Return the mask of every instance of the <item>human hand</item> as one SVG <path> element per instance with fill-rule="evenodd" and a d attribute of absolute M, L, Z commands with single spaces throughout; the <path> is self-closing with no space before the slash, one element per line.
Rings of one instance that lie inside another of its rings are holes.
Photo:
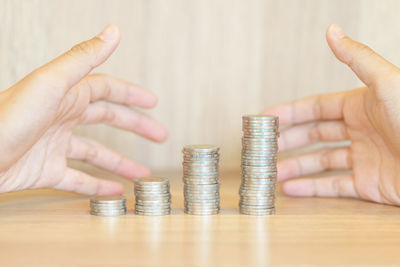
<path fill-rule="evenodd" d="M 327 41 L 335 55 L 339 60 L 348 65 L 359 78 L 367 87 L 341 93 L 318 95 L 265 109 L 262 114 L 277 114 L 281 124 L 291 126 L 287 129 L 282 131 L 279 140 L 280 151 L 285 151 L 308 145 L 320 141 L 333 141 L 350 140 L 352 144 L 348 147 L 325 149 L 282 160 L 278 164 L 278 180 L 283 182 L 282 188 L 285 193 L 292 196 L 306 197 L 310 196 L 329 197 L 353 197 L 385 204 L 400 205 L 400 70 L 366 46 L 350 39 L 343 32 L 337 25 L 331 25 L 327 31 Z M 308 175 L 328 170 L 351 170 L 353 174 L 336 175 L 320 178 L 307 178 Z M 293 179 L 301 176 L 306 176 L 298 179 Z"/>
<path fill-rule="evenodd" d="M 153 108 L 158 101 L 155 95 L 133 84 L 103 74 L 87 75 L 96 67 L 103 63 L 113 52 L 120 42 L 120 32 L 116 26 L 109 25 L 98 35 L 90 40 L 80 43 L 67 52 L 34 71 L 10 88 L 0 93 L 0 152 L 0 193 L 37 188 L 52 188 L 86 194 L 119 194 L 123 192 L 123 186 L 115 182 L 98 179 L 82 172 L 67 167 L 67 158 L 85 161 L 130 179 L 140 176 L 150 176 L 149 169 L 91 140 L 71 134 L 73 129 L 78 124 L 106 123 L 112 126 L 133 132 L 154 141 L 160 142 L 166 139 L 167 133 L 163 126 L 151 119 L 129 108 L 129 106 L 144 108 Z"/>

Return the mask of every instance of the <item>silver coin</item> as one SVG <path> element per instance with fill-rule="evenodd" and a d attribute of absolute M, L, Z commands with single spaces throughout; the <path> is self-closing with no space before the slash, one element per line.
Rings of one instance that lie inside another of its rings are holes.
<path fill-rule="evenodd" d="M 184 192 L 185 196 L 189 195 L 194 196 L 209 196 L 213 195 L 217 196 L 219 195 L 219 191 L 217 190 L 211 191 L 195 190 L 184 190 Z"/>
<path fill-rule="evenodd" d="M 146 210 L 144 211 L 149 210 L 147 211 L 156 210 L 166 210 L 171 208 L 171 206 L 169 205 L 142 205 L 136 204 L 135 207 L 136 210 Z"/>
<path fill-rule="evenodd" d="M 209 184 L 214 184 L 219 183 L 219 178 L 218 176 L 212 177 L 205 177 L 207 178 L 200 176 L 185 176 L 181 179 L 185 182 L 207 182 Z"/>
<path fill-rule="evenodd" d="M 193 215 L 214 215 L 218 214 L 220 210 L 219 209 L 217 210 L 198 211 L 196 210 L 185 209 L 184 211 L 186 214 Z"/>
<path fill-rule="evenodd" d="M 106 196 L 98 196 L 92 197 L 90 201 L 92 202 L 99 203 L 105 203 L 118 202 L 118 203 L 122 202 L 126 202 L 126 198 L 124 196 L 120 195 L 110 195 Z"/>
<path fill-rule="evenodd" d="M 269 168 L 265 167 L 261 167 L 249 166 L 243 165 L 242 171 L 249 173 L 261 173 L 259 174 L 266 173 L 277 173 L 277 171 L 276 167 L 271 167 Z"/>
<path fill-rule="evenodd" d="M 218 173 L 219 169 L 220 168 L 215 166 L 211 167 L 191 167 L 183 166 L 183 168 L 182 169 L 184 174 L 192 174 L 190 173 L 197 174 L 201 173 L 199 174 L 209 175 Z"/>
<path fill-rule="evenodd" d="M 191 207 L 211 207 L 219 207 L 220 203 L 220 201 L 218 200 L 206 200 L 208 201 L 200 200 L 193 201 L 191 200 L 185 200 L 184 202 L 184 206 Z"/>
<path fill-rule="evenodd" d="M 171 209 L 171 205 L 144 205 L 146 206 L 136 204 L 135 206 L 135 210 L 148 211 L 152 211 L 159 210 L 159 211 L 163 210 L 167 210 Z"/>
<path fill-rule="evenodd" d="M 199 200 L 217 199 L 221 198 L 219 194 L 202 194 L 196 193 L 198 194 L 192 194 L 185 192 L 184 191 L 184 195 L 185 199 L 192 200 L 198 199 Z"/>
<path fill-rule="evenodd" d="M 134 189 L 136 191 L 140 191 L 144 192 L 151 191 L 157 192 L 158 191 L 166 191 L 170 190 L 170 187 L 168 186 L 152 186 L 154 187 L 148 186 L 141 187 L 139 186 L 135 186 Z"/>
<path fill-rule="evenodd" d="M 204 190 L 213 189 L 217 189 L 215 190 L 219 189 L 220 185 L 220 183 L 218 182 L 214 184 L 208 184 L 197 186 L 189 185 L 185 185 L 184 188 L 187 189 L 191 189 L 191 188 Z"/>
<path fill-rule="evenodd" d="M 240 208 L 242 210 L 255 211 L 255 212 L 268 210 L 269 209 L 274 208 L 274 203 L 270 204 L 261 206 L 258 206 L 261 208 L 255 208 L 257 209 L 251 208 L 242 208 L 246 205 L 241 205 Z"/>
<path fill-rule="evenodd" d="M 279 132 L 279 128 L 276 126 L 271 125 L 269 126 L 265 126 L 259 125 L 261 126 L 256 126 L 252 127 L 244 126 L 242 127 L 243 137 L 246 138 L 257 137 L 257 138 L 273 136 L 278 136 Z"/>
<path fill-rule="evenodd" d="M 276 185 L 276 181 L 274 180 L 263 180 L 259 179 L 260 181 L 253 180 L 249 180 L 243 179 L 241 185 L 246 187 L 247 186 L 251 187 L 256 186 L 265 186 Z"/>
<path fill-rule="evenodd" d="M 91 209 L 91 213 L 100 214 L 117 214 L 126 213 L 126 209 L 109 210 L 105 210 Z"/>
<path fill-rule="evenodd" d="M 256 189 L 254 190 L 261 189 L 275 189 L 276 185 L 276 183 L 260 184 L 249 183 L 245 180 L 244 179 L 241 183 L 241 187 L 249 189 Z"/>
<path fill-rule="evenodd" d="M 252 141 L 248 140 L 242 140 L 242 151 L 252 150 L 257 149 L 271 149 L 278 148 L 279 146 L 278 140 L 277 136 L 275 136 L 270 138 L 268 137 L 264 137 L 258 140 L 256 140 L 256 137 L 252 137 Z"/>
<path fill-rule="evenodd" d="M 240 213 L 246 215 L 260 216 L 271 215 L 275 214 L 275 209 L 267 209 L 263 211 L 259 211 L 245 210 L 240 209 Z"/>
<path fill-rule="evenodd" d="M 183 186 L 184 191 L 195 191 L 208 192 L 212 192 L 219 191 L 220 187 L 220 186 L 218 183 L 217 185 L 213 184 L 184 184 L 184 188 Z"/>
<path fill-rule="evenodd" d="M 100 216 L 118 216 L 126 214 L 126 211 L 112 212 L 101 212 L 91 211 L 90 213 L 91 215 Z"/>
<path fill-rule="evenodd" d="M 184 154 L 183 158 L 183 162 L 191 163 L 194 162 L 199 162 L 199 161 L 208 163 L 209 162 L 215 162 L 215 163 L 219 162 L 219 154 L 211 154 L 207 155 L 193 154 L 187 155 L 189 154 Z"/>
<path fill-rule="evenodd" d="M 276 169 L 276 163 L 273 163 L 265 161 L 264 162 L 260 161 L 256 162 L 252 161 L 245 161 L 243 159 L 241 164 L 242 166 L 251 167 L 259 167 L 272 168 Z"/>
<path fill-rule="evenodd" d="M 110 207 L 121 206 L 125 206 L 126 204 L 126 202 L 92 202 L 91 200 L 90 205 L 99 206 Z"/>
<path fill-rule="evenodd" d="M 204 214 L 209 213 L 218 213 L 220 210 L 220 208 L 214 208 L 200 209 L 196 209 L 188 207 L 184 207 L 184 211 L 187 212 L 185 211 L 192 213 L 196 213 L 200 214 L 200 213 Z"/>
<path fill-rule="evenodd" d="M 156 214 L 168 214 L 172 211 L 169 209 L 155 209 L 151 210 L 147 209 L 145 210 L 139 209 L 135 209 L 135 213 L 137 214 L 139 213 Z"/>
<path fill-rule="evenodd" d="M 276 168 L 277 162 L 277 161 L 266 159 L 261 160 L 257 160 L 251 159 L 252 160 L 242 158 L 241 161 L 241 166 L 244 166 L 250 168 L 258 167 L 261 168 L 268 168 L 268 169 L 272 168 Z M 254 166 L 249 164 L 263 164 L 266 166 Z"/>
<path fill-rule="evenodd" d="M 193 186 L 197 185 L 198 186 L 210 184 L 217 182 L 217 180 L 212 181 L 194 180 L 184 180 L 184 184 L 187 185 Z"/>
<path fill-rule="evenodd" d="M 145 193 L 143 194 L 150 193 L 157 193 L 161 194 L 163 193 L 165 194 L 169 192 L 170 190 L 170 188 L 161 188 L 157 189 L 141 188 L 136 188 L 135 187 L 134 192 L 141 193 Z"/>
<path fill-rule="evenodd" d="M 251 114 L 247 114 L 249 115 L 243 115 L 242 118 L 244 120 L 252 120 L 250 121 L 257 120 L 271 121 L 275 121 L 279 120 L 279 118 L 278 116 L 270 115 L 257 114 L 253 115 Z"/>
<path fill-rule="evenodd" d="M 265 191 L 267 192 L 255 191 L 245 191 L 239 190 L 239 195 L 242 196 L 262 197 L 271 197 L 275 196 L 275 191 L 271 192 Z"/>
<path fill-rule="evenodd" d="M 243 127 L 242 129 L 244 136 L 244 137 L 259 136 L 277 136 L 279 131 L 278 127 L 274 126 L 265 126 L 261 127 L 252 128 L 248 127 Z"/>
<path fill-rule="evenodd" d="M 194 179 L 183 179 L 183 182 L 185 186 L 196 187 L 206 185 L 214 184 L 219 182 L 219 180 L 217 179 L 210 180 Z"/>
<path fill-rule="evenodd" d="M 199 144 L 195 145 L 188 145 L 184 146 L 183 150 L 188 151 L 193 151 L 197 152 L 201 151 L 202 152 L 214 152 L 219 150 L 219 147 L 214 145 L 202 144 Z"/>
<path fill-rule="evenodd" d="M 250 192 L 248 193 L 261 192 L 274 192 L 275 190 L 275 186 L 267 186 L 269 187 L 263 186 L 252 186 L 254 187 L 247 186 L 245 187 L 241 185 L 240 190 L 243 193 Z"/>
<path fill-rule="evenodd" d="M 155 184 L 159 184 L 161 185 L 170 183 L 168 182 L 170 181 L 166 178 L 156 177 L 143 177 L 141 178 L 136 178 L 134 181 L 134 183 L 140 185 Z"/>
<path fill-rule="evenodd" d="M 212 172 L 196 172 L 192 171 L 188 172 L 189 171 L 184 171 L 183 175 L 186 176 L 196 176 L 194 175 L 200 176 L 205 175 L 209 176 L 213 175 L 214 176 L 218 176 L 218 171 Z"/>
<path fill-rule="evenodd" d="M 239 202 L 240 205 L 247 206 L 267 206 L 274 205 L 275 201 L 276 200 L 245 200 L 241 199 Z"/>
<path fill-rule="evenodd" d="M 184 187 L 184 191 L 185 191 L 189 193 L 215 193 L 219 192 L 220 187 L 219 186 L 213 187 L 206 187 L 204 186 L 209 186 L 208 184 L 204 184 L 196 186 L 194 185 L 186 185 L 185 183 Z"/>
<path fill-rule="evenodd" d="M 275 197 L 274 196 L 266 197 L 257 197 L 245 196 L 241 196 L 240 198 L 240 202 L 273 202 L 275 201 Z"/>
<path fill-rule="evenodd" d="M 255 183 L 253 184 L 262 183 L 260 184 L 267 183 L 265 184 L 272 183 L 276 183 L 277 181 L 277 177 L 276 175 L 262 176 L 251 176 L 242 174 L 242 180 L 246 181 L 249 183 Z"/>
<path fill-rule="evenodd" d="M 172 205 L 171 204 L 170 202 L 165 202 L 167 203 L 136 203 L 135 205 L 136 207 L 145 208 L 150 208 L 148 209 L 155 208 L 168 208 Z"/>
<path fill-rule="evenodd" d="M 151 198 L 143 198 L 137 197 L 135 198 L 136 202 L 144 203 L 148 203 L 149 201 L 149 203 L 154 202 L 154 203 L 167 202 L 171 202 L 171 197 L 165 198 L 155 198 L 157 199 Z"/>
<path fill-rule="evenodd" d="M 136 200 L 149 201 L 155 201 L 166 200 L 171 199 L 171 194 L 166 194 L 164 195 L 136 195 L 135 198 Z"/>
<path fill-rule="evenodd" d="M 148 216 L 160 216 L 169 215 L 170 213 L 170 211 L 166 212 L 149 212 L 135 211 L 136 216 L 137 215 Z"/>
<path fill-rule="evenodd" d="M 257 143 L 267 144 L 272 143 L 272 144 L 278 141 L 277 134 L 278 133 L 272 133 L 271 135 L 267 136 L 252 136 L 250 137 L 244 136 L 243 135 L 241 139 L 242 143 L 248 144 Z"/>
<path fill-rule="evenodd" d="M 184 210 L 186 210 L 196 212 L 217 212 L 221 210 L 219 207 L 210 207 L 200 208 L 186 207 L 185 205 Z"/>
<path fill-rule="evenodd" d="M 119 211 L 126 210 L 126 206 L 120 207 L 105 208 L 101 207 L 92 207 L 94 206 L 90 207 L 92 211 Z"/>
<path fill-rule="evenodd" d="M 166 213 L 171 211 L 171 208 L 161 208 L 155 209 L 157 208 L 151 209 L 144 209 L 140 207 L 136 208 L 135 209 L 136 214 L 137 212 L 146 213 Z"/>
<path fill-rule="evenodd" d="M 168 191 L 160 192 L 135 192 L 135 196 L 138 198 L 158 199 L 164 199 L 172 196 L 169 190 Z"/>
<path fill-rule="evenodd" d="M 194 169 L 188 170 L 184 169 L 183 171 L 183 175 L 186 176 L 200 176 L 204 175 L 209 176 L 213 175 L 217 176 L 219 172 L 220 171 L 215 169 L 213 170 L 207 170 L 207 171 L 203 169 L 203 170 L 198 169 Z"/>
<path fill-rule="evenodd" d="M 274 208 L 273 206 L 271 207 L 272 206 L 262 205 L 244 205 L 240 204 L 239 208 L 242 210 L 260 211 L 261 211 L 269 209 Z"/>
<path fill-rule="evenodd" d="M 270 171 L 266 170 L 265 172 L 261 172 L 259 171 L 257 172 L 246 169 L 242 169 L 242 177 L 248 177 L 249 179 L 266 178 L 276 178 L 277 176 L 277 171 Z"/>
<path fill-rule="evenodd" d="M 189 196 L 196 197 L 196 196 L 200 197 L 204 196 L 202 197 L 209 196 L 219 196 L 219 191 L 210 191 L 206 192 L 202 191 L 190 191 L 184 190 L 184 194 L 185 196 Z"/>
<path fill-rule="evenodd" d="M 136 187 L 135 186 L 134 191 L 143 192 L 153 192 L 166 191 L 170 190 L 170 187 L 168 186 L 161 186 L 163 187 L 159 186 L 161 187 Z"/>

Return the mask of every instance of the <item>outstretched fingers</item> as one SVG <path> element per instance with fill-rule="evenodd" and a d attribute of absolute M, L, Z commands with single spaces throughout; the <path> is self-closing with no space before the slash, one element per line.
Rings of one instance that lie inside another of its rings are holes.
<path fill-rule="evenodd" d="M 74 169 L 68 168 L 63 179 L 57 184 L 53 188 L 55 189 L 74 192 L 76 193 L 90 195 L 107 195 L 122 194 L 124 190 L 122 184 L 115 182 L 101 179 L 91 176 L 87 174 Z"/>
<path fill-rule="evenodd" d="M 346 147 L 342 147 L 338 148 L 330 149 L 325 149 L 306 154 L 285 159 L 278 162 L 278 181 L 283 181 L 301 176 L 308 175 L 325 171 L 330 170 L 348 170 L 352 168 L 352 162 L 351 157 L 350 148 Z"/>
<path fill-rule="evenodd" d="M 81 160 L 117 174 L 129 179 L 132 179 L 137 177 L 148 176 L 151 174 L 150 170 L 146 167 L 126 157 L 121 154 L 109 149 L 98 143 L 92 140 L 83 137 L 77 136 L 71 136 L 70 142 L 67 154 L 68 158 L 76 160 Z"/>
<path fill-rule="evenodd" d="M 95 103 L 90 104 L 81 117 L 80 122 L 85 124 L 102 123 L 106 123 L 118 128 L 134 132 L 144 137 L 157 142 L 161 142 L 165 140 L 168 134 L 166 129 L 159 123 L 154 120 L 127 107 L 107 102 L 100 101 Z"/>
<path fill-rule="evenodd" d="M 279 147 L 279 151 L 281 152 L 313 144 L 314 143 L 322 141 L 340 141 L 347 140 L 348 138 L 347 128 L 343 121 L 322 121 L 318 122 L 315 122 L 298 125 L 282 131 L 278 140 Z"/>
<path fill-rule="evenodd" d="M 359 197 L 354 184 L 354 176 L 350 175 L 341 175 L 319 178 L 303 178 L 299 179 L 289 180 L 283 183 L 282 189 L 285 194 L 296 197 L 342 197 L 357 198 Z"/>
<path fill-rule="evenodd" d="M 281 125 L 287 125 L 291 126 L 314 121 L 323 120 L 339 120 L 343 119 L 343 106 L 346 94 L 346 92 L 340 92 L 340 93 L 317 95 L 298 100 L 288 103 L 267 108 L 261 112 L 264 114 L 270 114 L 279 116 L 279 121 Z"/>
<path fill-rule="evenodd" d="M 130 106 L 135 106 L 143 108 L 150 108 L 154 107 L 157 103 L 157 98 L 155 94 L 136 85 L 113 77 L 108 75 L 102 74 L 93 74 L 86 77 L 76 85 L 78 88 L 78 90 L 89 90 L 91 97 L 90 102 L 95 102 L 101 100 L 103 100 L 119 104 Z"/>

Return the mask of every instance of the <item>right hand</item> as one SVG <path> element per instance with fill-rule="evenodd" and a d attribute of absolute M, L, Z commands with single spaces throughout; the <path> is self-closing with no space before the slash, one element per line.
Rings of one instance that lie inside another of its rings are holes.
<path fill-rule="evenodd" d="M 318 95 L 274 107 L 268 108 L 262 113 L 279 115 L 280 124 L 292 126 L 282 132 L 279 141 L 280 151 L 285 151 L 308 145 L 320 141 L 334 141 L 351 140 L 351 147 L 346 147 L 326 149 L 286 159 L 278 163 L 278 180 L 283 181 L 283 191 L 290 196 L 305 197 L 313 196 L 322 197 L 352 197 L 382 203 L 394 205 L 400 205 L 400 70 L 366 46 L 351 39 L 336 25 L 331 25 L 327 32 L 327 41 L 333 52 L 338 59 L 349 66 L 353 71 L 367 87 L 339 93 Z M 327 170 L 351 170 L 353 174 L 337 175 L 320 178 L 309 178 L 308 175 Z"/>

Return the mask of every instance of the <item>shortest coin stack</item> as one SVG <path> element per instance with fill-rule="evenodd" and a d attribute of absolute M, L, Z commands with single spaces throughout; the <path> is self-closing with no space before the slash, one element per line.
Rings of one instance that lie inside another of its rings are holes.
<path fill-rule="evenodd" d="M 134 180 L 134 191 L 136 200 L 135 205 L 135 210 L 136 214 L 141 215 L 166 215 L 170 214 L 171 208 L 171 198 L 169 180 L 166 178 L 146 177 L 144 178 L 139 178 Z"/>
<path fill-rule="evenodd" d="M 90 201 L 91 214 L 93 215 L 100 216 L 117 216 L 126 214 L 126 198 L 123 196 L 116 195 L 118 196 L 99 196 L 93 197 Z"/>

